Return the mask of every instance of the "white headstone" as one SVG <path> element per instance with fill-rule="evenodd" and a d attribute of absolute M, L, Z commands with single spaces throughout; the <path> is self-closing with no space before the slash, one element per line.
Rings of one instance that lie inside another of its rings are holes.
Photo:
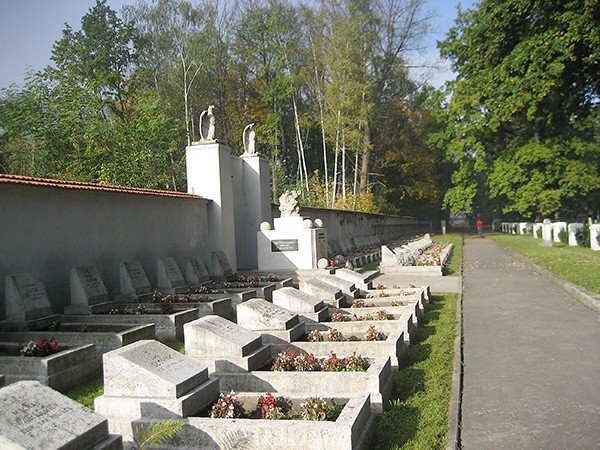
<path fill-rule="evenodd" d="M 142 340 L 103 354 L 104 386 L 104 394 L 110 396 L 137 397 L 161 397 L 178 398 L 208 379 L 208 369 L 196 361 L 155 340 Z"/>
<path fill-rule="evenodd" d="M 233 275 L 233 270 L 224 251 L 220 250 L 212 252 L 212 258 L 213 270 L 215 273 L 215 275 Z"/>
<path fill-rule="evenodd" d="M 197 284 L 201 282 L 207 281 L 211 278 L 202 260 L 199 256 L 194 256 L 186 259 L 186 263 L 185 276 L 187 283 L 192 284 Z"/>
<path fill-rule="evenodd" d="M 121 436 L 108 435 L 108 423 L 105 418 L 54 390 L 35 381 L 21 381 L 0 389 L 0 449 L 62 449 L 66 450 L 89 449 L 122 449 Z"/>
<path fill-rule="evenodd" d="M 577 233 L 584 228 L 584 224 L 582 223 L 571 223 L 567 225 L 568 231 L 568 240 L 569 246 L 577 246 L 579 245 L 577 241 Z"/>
<path fill-rule="evenodd" d="M 140 262 L 136 260 L 128 262 L 122 262 L 120 265 L 120 292 L 124 295 L 141 295 L 151 293 L 151 285 L 147 276 Z"/>
<path fill-rule="evenodd" d="M 553 235 L 553 241 L 557 243 L 561 243 L 560 234 L 560 233 L 564 231 L 566 232 L 567 227 L 567 223 L 565 222 L 557 222 L 553 223 L 552 231 Z"/>
<path fill-rule="evenodd" d="M 47 294 L 38 274 L 34 273 L 26 273 L 7 276 L 5 285 L 6 287 L 6 315 L 8 321 L 23 322 L 49 316 L 53 314 L 52 308 Z"/>
<path fill-rule="evenodd" d="M 289 330 L 299 323 L 298 315 L 258 297 L 237 305 L 237 323 L 241 326 L 249 330 L 256 331 L 270 330 L 279 331 Z"/>
<path fill-rule="evenodd" d="M 225 358 L 229 356 L 235 357 L 246 356 L 261 347 L 262 343 L 260 335 L 244 328 L 239 325 L 219 316 L 209 315 L 188 323 L 184 324 L 185 344 L 186 354 L 193 356 L 197 355 L 207 357 L 221 357 Z"/>
<path fill-rule="evenodd" d="M 71 304 L 76 305 L 82 305 L 87 306 L 107 302 L 109 301 L 108 293 L 97 269 L 95 266 L 84 266 L 71 269 L 70 280 L 71 300 Z"/>
<path fill-rule="evenodd" d="M 397 265 L 398 261 L 395 253 L 385 245 L 381 245 L 381 264 L 384 265 Z"/>
<path fill-rule="evenodd" d="M 161 289 L 173 289 L 187 286 L 185 280 L 177 263 L 174 258 L 170 257 L 158 259 L 157 266 L 157 275 L 158 287 Z"/>
<path fill-rule="evenodd" d="M 273 291 L 272 297 L 273 299 L 273 304 L 294 312 L 303 313 L 314 313 L 319 311 L 324 308 L 324 303 L 321 299 L 301 291 L 292 287 L 285 287 Z"/>
<path fill-rule="evenodd" d="M 590 232 L 590 246 L 592 250 L 596 251 L 600 251 L 600 243 L 599 239 L 600 235 L 600 224 L 593 224 L 589 226 Z"/>

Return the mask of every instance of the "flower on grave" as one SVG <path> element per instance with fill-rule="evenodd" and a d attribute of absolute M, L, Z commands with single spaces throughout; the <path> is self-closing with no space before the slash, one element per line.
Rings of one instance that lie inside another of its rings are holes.
<path fill-rule="evenodd" d="M 320 367 L 319 363 L 316 359 L 312 353 L 307 353 L 305 354 L 301 354 L 296 357 L 294 366 L 296 371 L 317 371 Z"/>
<path fill-rule="evenodd" d="M 147 310 L 145 306 L 142 304 L 138 304 L 138 306 L 133 310 L 133 314 L 137 315 L 141 315 L 146 314 Z"/>
<path fill-rule="evenodd" d="M 331 314 L 330 319 L 331 322 L 341 322 L 348 321 L 349 319 L 347 315 L 342 312 L 338 310 L 337 310 Z"/>
<path fill-rule="evenodd" d="M 259 396 L 256 408 L 259 414 L 260 418 L 264 419 L 273 420 L 281 419 L 291 410 L 292 404 L 290 400 L 284 397 L 276 397 L 268 392 L 266 394 Z"/>
<path fill-rule="evenodd" d="M 380 298 L 385 298 L 390 296 L 391 295 L 385 292 L 381 292 L 379 295 Z"/>
<path fill-rule="evenodd" d="M 175 309 L 172 302 L 168 301 L 168 297 L 164 297 L 160 302 L 159 309 L 160 307 L 160 314 L 173 314 L 175 311 Z"/>
<path fill-rule="evenodd" d="M 385 334 L 378 331 L 376 329 L 374 325 L 371 325 L 365 333 L 364 338 L 368 341 L 378 341 L 385 340 L 386 338 Z"/>
<path fill-rule="evenodd" d="M 44 357 L 50 355 L 59 351 L 59 347 L 58 343 L 54 337 L 50 337 L 50 339 L 46 339 L 44 338 L 35 343 L 31 341 L 24 346 L 20 351 L 21 356 L 25 356 Z"/>
<path fill-rule="evenodd" d="M 234 391 L 232 391 L 228 394 L 221 393 L 218 400 L 211 408 L 211 418 L 238 418 L 245 414 L 245 410 L 241 401 L 236 396 Z"/>
<path fill-rule="evenodd" d="M 344 367 L 346 371 L 360 372 L 368 370 L 369 364 L 367 359 L 356 354 L 356 352 L 352 352 L 354 353 L 350 356 L 346 357 L 343 362 Z"/>
<path fill-rule="evenodd" d="M 319 330 L 312 330 L 307 336 L 308 341 L 311 342 L 320 342 L 324 341 L 324 338 L 322 334 Z"/>
<path fill-rule="evenodd" d="M 384 289 L 386 289 L 386 286 L 383 284 L 378 284 L 376 287 L 377 290 Z"/>
<path fill-rule="evenodd" d="M 364 300 L 360 299 L 354 299 L 351 306 L 353 308 L 360 308 L 365 307 L 365 303 Z"/>
<path fill-rule="evenodd" d="M 390 317 L 386 310 L 380 310 L 378 311 L 377 312 L 377 320 L 389 320 L 390 318 Z"/>
<path fill-rule="evenodd" d="M 345 367 L 343 363 L 337 356 L 334 352 L 330 352 L 330 356 L 322 362 L 321 366 L 323 371 L 333 371 L 337 372 L 344 371 Z"/>
<path fill-rule="evenodd" d="M 305 402 L 300 405 L 302 409 L 302 417 L 304 420 L 323 421 L 327 419 L 327 415 L 329 411 L 329 408 L 325 400 L 319 397 L 311 397 Z"/>
<path fill-rule="evenodd" d="M 296 360 L 297 354 L 288 348 L 288 349 L 279 353 L 276 358 L 271 368 L 272 371 L 295 371 Z"/>
<path fill-rule="evenodd" d="M 391 304 L 392 307 L 397 306 L 402 306 L 402 303 L 398 300 L 393 300 L 392 299 Z"/>
<path fill-rule="evenodd" d="M 342 333 L 336 329 L 333 328 L 329 330 L 328 335 L 328 340 L 331 341 L 344 341 L 345 339 Z"/>

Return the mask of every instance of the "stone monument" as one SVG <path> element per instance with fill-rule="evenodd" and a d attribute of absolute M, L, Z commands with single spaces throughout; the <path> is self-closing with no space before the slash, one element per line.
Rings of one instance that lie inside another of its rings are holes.
<path fill-rule="evenodd" d="M 271 229 L 270 223 L 263 223 L 257 234 L 258 250 L 258 268 L 263 271 L 307 269 L 317 268 L 319 260 L 328 256 L 327 247 L 327 232 L 325 228 L 316 227 L 311 219 L 300 216 L 298 200 L 299 191 L 287 191 L 279 197 L 281 217 L 273 219 L 274 229 Z M 317 218 L 316 223 L 323 224 Z"/>

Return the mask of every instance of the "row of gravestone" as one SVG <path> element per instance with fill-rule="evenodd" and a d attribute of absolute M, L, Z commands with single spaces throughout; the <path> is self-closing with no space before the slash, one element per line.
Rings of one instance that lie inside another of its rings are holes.
<path fill-rule="evenodd" d="M 584 223 L 553 222 L 546 218 L 542 223 L 538 222 L 534 223 L 528 222 L 501 222 L 501 232 L 513 234 L 528 235 L 532 236 L 537 239 L 541 239 L 546 242 L 564 243 L 570 246 L 579 246 L 580 242 L 578 235 L 584 230 Z M 600 250 L 600 224 L 590 224 L 590 247 L 594 250 Z"/>
<path fill-rule="evenodd" d="M 105 377 L 104 395 L 96 400 L 96 410 L 110 417 L 110 431 L 121 430 L 129 441 L 136 432 L 136 427 L 173 417 L 187 417 L 215 401 L 219 390 L 217 380 L 208 377 L 207 368 L 154 341 L 141 341 L 105 355 L 104 373 Z M 372 421 L 369 412 L 369 394 L 355 395 L 345 400 L 347 410 L 336 423 L 319 432 L 325 424 L 269 421 L 268 425 L 239 421 L 234 425 L 225 421 L 214 421 L 197 417 L 189 417 L 179 440 L 175 439 L 171 448 L 178 448 L 177 443 L 198 448 L 228 448 L 233 431 L 244 436 L 245 448 L 264 448 L 265 442 L 277 446 L 285 442 L 287 448 L 327 447 L 344 448 L 365 448 Z M 16 424 L 17 430 L 6 440 L 31 439 L 44 435 L 44 428 L 38 423 L 29 427 L 22 424 L 31 422 L 23 416 L 31 413 L 39 418 L 53 409 L 59 413 L 52 420 L 53 430 L 48 442 L 58 434 L 75 440 L 73 446 L 64 448 L 87 448 L 83 441 L 94 442 L 98 448 L 120 448 L 118 437 L 107 435 L 105 422 L 102 418 L 77 408 L 64 398 L 58 399 L 41 391 L 41 387 L 33 385 L 21 385 L 8 391 L 0 390 L 0 404 L 6 401 L 11 406 L 3 416 L 3 433 Z M 205 362 L 207 357 L 213 357 L 212 365 L 215 369 L 227 361 L 226 367 L 235 366 L 239 372 L 246 363 L 246 369 L 255 368 L 271 354 L 265 351 L 259 337 L 235 324 L 217 316 L 209 316 L 186 324 L 186 353 L 195 355 Z M 240 314 L 249 327 L 284 328 L 276 331 L 288 331 L 297 326 L 297 319 L 263 300 L 256 299 L 250 303 L 239 305 L 248 312 Z M 291 288 L 284 288 L 275 298 L 286 298 L 286 305 L 318 313 L 323 302 Z M 361 387 L 373 390 L 372 379 L 385 379 L 391 389 L 388 363 L 371 365 L 380 369 L 376 374 L 364 375 L 369 382 L 359 382 L 349 373 L 345 378 L 356 392 Z M 329 288 L 329 299 L 335 301 L 343 296 Z M 84 426 L 94 422 L 93 440 Z M 284 437 L 292 424 L 298 435 Z M 319 283 L 309 282 L 306 286 L 315 285 L 317 289 L 327 289 Z M 312 379 L 316 380 L 326 375 L 315 373 Z M 68 433 L 60 433 L 61 425 L 69 429 Z M 389 388 L 386 383 L 373 393 Z M 47 401 L 55 406 L 41 406 Z M 329 436 L 329 440 L 319 434 L 323 432 Z M 81 427 L 70 426 L 76 421 Z M 194 336 L 188 338 L 188 328 Z M 60 448 L 50 445 L 44 448 Z M 34 444 L 23 447 L 35 448 Z M 303 383 L 305 388 L 312 384 Z"/>
<path fill-rule="evenodd" d="M 32 273 L 8 275 L 5 280 L 6 306 L 6 319 L 11 322 L 27 322 L 53 314 L 47 294 L 38 274 Z M 65 314 L 91 314 L 94 307 L 109 303 L 109 295 L 96 266 L 84 266 L 71 269 L 70 280 L 71 304 L 65 307 Z M 164 293 L 174 293 L 180 290 L 186 290 L 191 286 L 207 281 L 211 278 L 200 257 L 190 257 L 185 259 L 185 277 L 174 258 L 167 257 L 157 260 L 157 288 Z M 135 301 L 144 296 L 152 293 L 152 286 L 140 261 L 121 262 L 119 275 L 120 293 L 117 299 Z M 233 272 L 223 252 L 213 252 L 213 267 L 219 266 L 222 274 L 231 275 Z"/>

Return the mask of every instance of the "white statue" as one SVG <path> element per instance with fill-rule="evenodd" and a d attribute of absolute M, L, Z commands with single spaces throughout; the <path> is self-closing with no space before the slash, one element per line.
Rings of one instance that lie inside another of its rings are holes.
<path fill-rule="evenodd" d="M 208 143 L 211 142 L 215 142 L 215 128 L 214 105 L 210 105 L 207 110 L 202 111 L 199 122 L 199 128 L 201 140 L 200 142 Z"/>
<path fill-rule="evenodd" d="M 244 154 L 249 155 L 253 155 L 256 153 L 255 144 L 255 133 L 253 129 L 254 122 L 244 127 L 242 139 L 243 137 Z"/>
<path fill-rule="evenodd" d="M 301 192 L 293 190 L 286 190 L 279 198 L 279 202 L 280 204 L 279 209 L 281 213 L 281 217 L 299 216 L 298 198 Z"/>

